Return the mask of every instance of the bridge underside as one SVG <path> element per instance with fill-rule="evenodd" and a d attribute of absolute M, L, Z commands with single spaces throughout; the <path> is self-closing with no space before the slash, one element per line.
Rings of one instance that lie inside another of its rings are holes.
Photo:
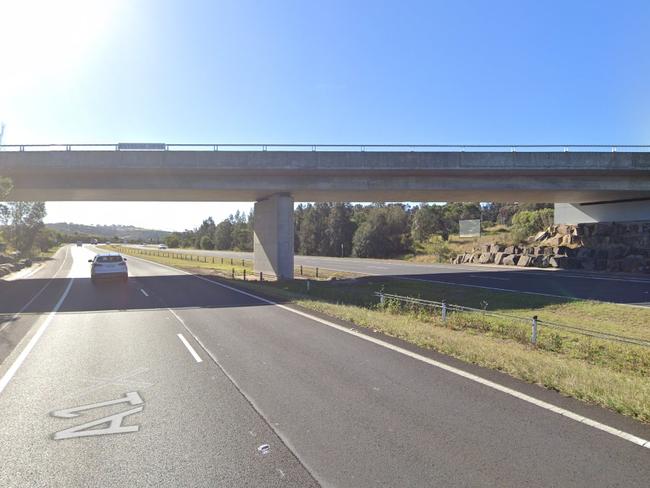
<path fill-rule="evenodd" d="M 548 202 L 558 203 L 556 215 L 557 222 L 572 223 L 605 220 L 650 220 L 650 152 L 454 152 L 248 151 L 0 151 L 0 175 L 13 179 L 14 189 L 9 198 L 13 200 L 66 201 L 256 201 L 255 240 L 256 269 L 287 278 L 293 276 L 293 237 L 292 212 L 294 201 L 315 202 L 459 201 Z"/>

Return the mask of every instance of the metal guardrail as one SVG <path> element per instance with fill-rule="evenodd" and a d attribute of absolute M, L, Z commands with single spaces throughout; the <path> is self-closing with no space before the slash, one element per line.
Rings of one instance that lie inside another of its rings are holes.
<path fill-rule="evenodd" d="M 355 150 L 360 152 L 369 151 L 450 151 L 474 151 L 485 150 L 489 151 L 502 150 L 514 152 L 535 150 L 552 152 L 557 149 L 561 152 L 578 151 L 615 152 L 619 149 L 627 150 L 650 151 L 650 145 L 610 144 L 466 144 L 276 144 L 260 144 L 202 143 L 195 144 L 189 143 L 117 143 L 109 144 L 10 144 L 0 145 L 0 150 L 13 151 L 64 151 L 87 150 L 124 151 L 142 150 L 153 151 L 196 150 L 200 151 L 239 150 L 252 150 L 267 151 L 272 150 L 315 151 Z"/>
<path fill-rule="evenodd" d="M 374 296 L 378 297 L 382 305 L 385 304 L 386 299 L 395 300 L 404 303 L 410 303 L 436 309 L 440 309 L 443 322 L 446 321 L 449 312 L 471 312 L 499 318 L 506 318 L 512 320 L 520 321 L 531 325 L 531 343 L 536 343 L 537 335 L 541 326 L 545 326 L 573 333 L 611 341 L 637 345 L 645 347 L 650 347 L 650 341 L 631 337 L 612 334 L 560 323 L 540 320 L 535 316 L 527 318 L 500 313 L 464 306 L 428 300 L 412 297 L 398 295 L 381 292 L 374 292 Z"/>

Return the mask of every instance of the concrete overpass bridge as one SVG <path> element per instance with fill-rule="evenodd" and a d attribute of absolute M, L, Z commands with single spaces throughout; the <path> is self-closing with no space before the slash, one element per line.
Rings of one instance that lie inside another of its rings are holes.
<path fill-rule="evenodd" d="M 106 144 L 102 145 L 22 145 L 0 146 L 0 175 L 13 179 L 12 200 L 69 201 L 255 201 L 255 260 L 257 269 L 286 277 L 293 276 L 293 201 L 506 201 L 556 202 L 556 222 L 574 223 L 592 221 L 650 220 L 650 146 L 449 146 L 435 145 L 395 146 L 272 145 Z"/>

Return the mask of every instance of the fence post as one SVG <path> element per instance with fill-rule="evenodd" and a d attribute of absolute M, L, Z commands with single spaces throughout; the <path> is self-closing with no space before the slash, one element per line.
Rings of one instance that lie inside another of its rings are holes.
<path fill-rule="evenodd" d="M 231 273 L 232 279 L 236 278 L 235 277 L 235 271 L 233 267 Z"/>
<path fill-rule="evenodd" d="M 259 274 L 260 278 L 260 282 L 264 281 L 263 280 L 263 273 L 261 270 Z"/>
<path fill-rule="evenodd" d="M 537 322 L 538 318 L 537 316 L 533 316 L 532 321 L 532 326 L 531 343 L 535 345 L 536 345 L 537 339 Z"/>
<path fill-rule="evenodd" d="M 319 276 L 319 270 L 317 266 L 316 268 L 316 278 L 320 277 Z"/>
<path fill-rule="evenodd" d="M 230 259 L 230 264 L 233 265 L 233 258 Z"/>
<path fill-rule="evenodd" d="M 243 272 L 243 280 L 246 281 L 246 269 L 244 269 Z"/>
<path fill-rule="evenodd" d="M 447 317 L 447 305 L 446 301 L 443 301 L 442 304 L 442 319 L 443 323 L 446 323 Z"/>
<path fill-rule="evenodd" d="M 300 276 L 303 276 L 303 265 L 300 265 Z"/>

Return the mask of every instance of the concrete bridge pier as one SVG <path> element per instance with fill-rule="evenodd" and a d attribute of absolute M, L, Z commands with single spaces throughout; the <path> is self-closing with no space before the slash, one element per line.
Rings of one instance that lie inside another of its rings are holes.
<path fill-rule="evenodd" d="M 555 203 L 554 220 L 555 224 L 574 224 L 583 223 L 606 222 L 650 221 L 650 198 L 632 198 L 624 200 L 604 202 L 574 203 Z"/>
<path fill-rule="evenodd" d="M 267 198 L 257 201 L 254 206 L 254 269 L 256 273 L 262 272 L 274 274 L 279 279 L 292 279 L 294 275 L 294 200 L 292 196 L 287 194 L 275 194 Z"/>

